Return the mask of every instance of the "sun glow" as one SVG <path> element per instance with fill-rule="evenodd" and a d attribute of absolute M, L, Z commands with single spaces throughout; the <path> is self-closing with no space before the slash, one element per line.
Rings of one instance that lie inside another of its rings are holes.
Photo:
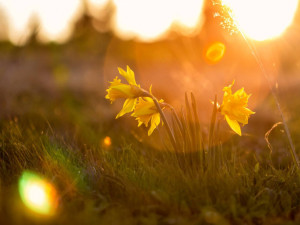
<path fill-rule="evenodd" d="M 237 24 L 239 29 L 249 37 L 255 40 L 260 41 L 275 38 L 281 35 L 287 28 L 292 22 L 297 9 L 298 4 L 298 0 L 222 0 L 223 4 L 229 7 L 232 11 L 232 16 Z"/>

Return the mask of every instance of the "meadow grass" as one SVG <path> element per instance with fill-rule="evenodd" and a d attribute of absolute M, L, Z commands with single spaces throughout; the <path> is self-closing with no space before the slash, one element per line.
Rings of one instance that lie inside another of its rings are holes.
<path fill-rule="evenodd" d="M 191 168 L 198 161 L 189 161 L 201 156 L 191 152 L 174 152 L 167 149 L 159 150 L 140 142 L 125 130 L 120 129 L 119 122 L 114 120 L 104 122 L 90 109 L 92 105 L 77 96 L 67 93 L 57 100 L 32 97 L 35 107 L 21 113 L 17 111 L 2 117 L 0 123 L 0 180 L 1 184 L 0 193 L 0 224 L 7 224 L 296 224 L 300 223 L 300 183 L 299 174 L 292 165 L 292 161 L 285 166 L 278 167 L 266 159 L 262 159 L 253 153 L 246 155 L 245 150 L 237 147 L 238 138 L 216 146 L 212 143 L 202 150 L 206 161 L 205 169 L 184 169 L 177 159 L 183 159 L 185 167 Z M 24 170 L 34 171 L 42 175 L 55 185 L 59 194 L 59 205 L 56 215 L 51 218 L 42 218 L 26 209 L 20 200 L 17 183 L 19 178 Z M 112 127 L 109 133 L 113 141 L 110 147 L 103 146 L 102 140 L 107 134 L 107 127 Z M 213 150 L 214 162 L 223 162 L 210 164 Z M 60 108 L 60 113 L 53 113 L 55 108 Z M 189 127 L 187 132 L 198 127 Z M 19 108 L 26 106 L 18 103 Z"/>

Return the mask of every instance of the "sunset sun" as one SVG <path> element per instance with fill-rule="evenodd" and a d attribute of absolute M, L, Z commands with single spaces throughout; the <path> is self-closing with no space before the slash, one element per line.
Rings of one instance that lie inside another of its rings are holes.
<path fill-rule="evenodd" d="M 253 39 L 259 41 L 276 38 L 282 34 L 288 27 L 292 22 L 297 9 L 298 4 L 298 0 L 291 0 L 287 1 L 283 0 L 222 0 L 223 4 L 229 7 L 232 11 L 232 16 L 239 28 L 244 34 Z"/>

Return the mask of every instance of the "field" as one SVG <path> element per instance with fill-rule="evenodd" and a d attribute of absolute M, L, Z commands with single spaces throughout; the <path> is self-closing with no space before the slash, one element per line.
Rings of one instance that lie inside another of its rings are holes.
<path fill-rule="evenodd" d="M 207 119 L 200 121 L 202 144 L 193 151 L 178 152 L 174 151 L 164 125 L 159 127 L 151 136 L 147 137 L 147 129 L 142 126 L 138 128 L 133 118 L 123 117 L 115 121 L 116 114 L 122 105 L 111 104 L 104 96 L 112 78 L 105 75 L 102 69 L 106 62 L 104 57 L 109 42 L 117 43 L 118 52 L 113 57 L 123 57 L 120 52 L 128 50 L 133 42 L 121 43 L 113 39 L 109 33 L 100 37 L 88 34 L 89 39 L 78 35 L 70 43 L 60 46 L 55 44 L 44 46 L 34 42 L 24 47 L 15 47 L 7 43 L 1 43 L 0 98 L 0 224 L 178 224 L 300 224 L 300 172 L 292 158 L 290 144 L 283 126 L 279 124 L 270 130 L 274 124 L 281 122 L 280 114 L 277 110 L 274 96 L 269 92 L 257 97 L 258 93 L 251 93 L 258 103 L 252 110 L 256 111 L 243 130 L 243 136 L 239 136 L 230 130 L 223 118 L 217 116 L 216 122 L 210 123 L 214 107 L 209 101 L 217 92 L 220 103 L 223 95 L 220 88 L 208 94 L 206 99 L 200 98 L 196 91 L 197 111 Z M 297 154 L 299 154 L 300 142 L 297 138 L 300 132 L 299 75 L 295 75 L 299 69 L 291 67 L 287 61 L 278 76 L 279 89 L 277 93 L 288 125 Z M 27 208 L 21 200 L 19 193 L 20 189 L 18 183 L 24 171 L 35 173 L 52 184 L 57 193 L 55 213 L 51 216 L 43 216 Z M 165 97 L 172 102 L 176 102 L 167 86 L 165 91 L 162 87 L 167 81 L 159 86 L 159 78 L 153 76 L 153 82 L 146 76 L 143 83 L 153 83 L 154 92 Z M 190 112 L 185 104 L 184 91 L 179 102 L 184 110 L 183 114 L 188 118 Z M 110 73 L 117 75 L 117 64 L 108 62 Z M 236 89 L 240 88 L 239 83 L 256 82 L 237 78 Z M 195 119 L 185 123 L 188 131 L 194 124 L 198 124 Z M 129 53 L 125 65 L 134 61 Z M 267 85 L 263 84 L 262 89 L 267 90 Z M 145 55 L 145 61 L 152 57 Z M 220 130 L 216 129 L 220 123 Z M 177 105 L 176 110 L 181 108 Z"/>

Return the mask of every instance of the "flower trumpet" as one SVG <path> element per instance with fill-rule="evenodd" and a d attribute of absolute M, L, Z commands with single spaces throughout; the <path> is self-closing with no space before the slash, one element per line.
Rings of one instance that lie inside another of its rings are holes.
<path fill-rule="evenodd" d="M 231 129 L 239 135 L 241 136 L 241 129 L 239 123 L 244 124 L 242 125 L 248 124 L 248 120 L 251 114 L 256 114 L 248 108 L 247 107 L 249 97 L 250 98 L 251 94 L 247 95 L 243 88 L 242 88 L 238 90 L 233 94 L 231 89 L 234 84 L 234 80 L 231 85 L 228 86 L 223 88 L 224 93 L 222 105 L 219 108 L 219 110 L 226 120 Z"/>
<path fill-rule="evenodd" d="M 150 121 L 150 127 L 148 131 L 148 136 L 150 136 L 154 130 L 160 123 L 160 114 L 152 98 L 148 97 L 143 97 L 145 98 L 139 98 L 139 100 L 132 114 L 133 118 L 134 116 L 138 122 L 138 127 L 142 125 L 143 123 L 147 128 Z M 157 103 L 161 104 L 164 103 L 162 99 Z"/>
<path fill-rule="evenodd" d="M 111 82 L 109 88 L 105 91 L 107 91 L 107 96 L 106 94 L 105 98 L 110 100 L 112 104 L 116 99 L 125 99 L 125 101 L 121 110 L 117 115 L 116 118 L 118 118 L 122 116 L 127 113 L 129 113 L 133 111 L 137 102 L 138 97 L 146 96 L 145 95 L 145 90 L 144 90 L 136 83 L 135 78 L 134 72 L 131 70 L 129 66 L 127 66 L 127 71 L 125 71 L 121 68 L 118 68 L 120 75 L 124 77 L 128 83 L 128 84 L 121 83 L 121 79 L 119 79 L 116 75 L 116 78 Z"/>

